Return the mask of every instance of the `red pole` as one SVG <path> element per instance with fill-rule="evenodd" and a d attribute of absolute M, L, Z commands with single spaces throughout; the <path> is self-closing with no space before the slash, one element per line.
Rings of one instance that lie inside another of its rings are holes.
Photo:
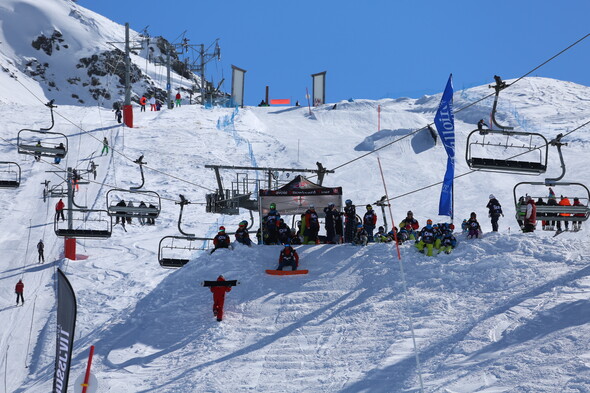
<path fill-rule="evenodd" d="M 380 119 L 381 107 L 382 106 L 378 105 L 378 131 L 380 131 Z"/>
<path fill-rule="evenodd" d="M 85 375 L 84 382 L 82 385 L 83 386 L 82 393 L 86 393 L 87 392 L 88 384 L 90 376 L 90 372 L 92 361 L 95 346 L 91 346 L 90 349 L 89 358 L 87 367 Z"/>
<path fill-rule="evenodd" d="M 310 99 L 310 97 L 307 86 L 306 88 L 306 97 L 308 101 L 309 116 L 310 114 L 310 117 L 312 113 L 311 112 Z"/>

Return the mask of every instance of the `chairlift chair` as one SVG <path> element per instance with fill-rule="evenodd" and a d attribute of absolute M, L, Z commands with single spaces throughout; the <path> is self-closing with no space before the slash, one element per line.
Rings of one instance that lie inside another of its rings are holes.
<path fill-rule="evenodd" d="M 70 228 L 67 220 L 60 223 L 56 213 L 54 220 L 54 232 L 58 237 L 79 238 L 90 238 L 99 239 L 110 238 L 112 234 L 112 219 L 105 210 L 83 209 L 64 209 L 64 214 L 67 218 L 71 212 L 73 216 L 73 226 Z"/>
<path fill-rule="evenodd" d="M 0 188 L 17 188 L 20 186 L 21 178 L 21 167 L 15 162 L 0 161 Z"/>
<path fill-rule="evenodd" d="M 106 193 L 108 215 L 111 216 L 129 218 L 157 218 L 161 210 L 161 199 L 158 193 L 152 191 L 148 191 L 117 189 L 111 189 Z M 127 206 L 116 206 L 121 200 L 125 201 Z M 144 201 L 145 207 L 139 205 Z M 131 201 L 133 206 L 128 206 Z"/>
<path fill-rule="evenodd" d="M 165 268 L 180 268 L 190 261 L 194 253 L 200 250 L 206 250 L 208 247 L 208 242 L 212 239 L 187 236 L 165 236 L 160 240 L 158 250 L 158 260 L 160 265 Z"/>
<path fill-rule="evenodd" d="M 38 157 L 42 156 L 56 158 L 54 157 L 64 158 L 68 150 L 68 139 L 66 135 L 62 133 L 48 131 L 53 128 L 54 124 L 53 107 L 53 99 L 46 105 L 50 108 L 51 114 L 51 126 L 47 128 L 41 128 L 40 130 L 24 129 L 20 130 L 17 135 L 17 146 L 19 154 L 24 154 L 33 155 Z"/>

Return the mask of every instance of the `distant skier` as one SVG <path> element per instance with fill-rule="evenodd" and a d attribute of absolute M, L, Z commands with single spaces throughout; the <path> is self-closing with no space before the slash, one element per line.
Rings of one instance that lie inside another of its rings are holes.
<path fill-rule="evenodd" d="M 491 220 L 492 227 L 494 232 L 498 232 L 498 220 L 500 216 L 504 217 L 500 203 L 498 201 L 493 194 L 489 194 L 489 201 L 486 207 L 489 209 L 489 216 Z"/>
<path fill-rule="evenodd" d="M 60 216 L 63 222 L 64 220 L 65 222 L 65 218 L 63 210 L 64 210 L 65 206 L 65 205 L 62 199 L 60 199 L 57 203 L 55 207 L 56 217 L 56 221 L 59 221 Z"/>
<path fill-rule="evenodd" d="M 472 239 L 473 238 L 479 238 L 479 235 L 481 231 L 481 227 L 477 220 L 475 211 L 470 213 L 470 218 L 467 222 L 468 230 L 468 238 Z"/>
<path fill-rule="evenodd" d="M 55 146 L 55 148 L 63 152 L 57 153 L 56 154 L 54 158 L 54 163 L 56 164 L 60 164 L 61 160 L 61 159 L 65 157 L 65 147 L 63 143 L 59 143 L 59 145 Z"/>
<path fill-rule="evenodd" d="M 115 112 L 115 118 L 120 125 L 122 122 L 122 113 L 120 108 L 117 108 Z"/>
<path fill-rule="evenodd" d="M 345 202 L 344 213 L 345 220 L 345 224 L 344 239 L 345 243 L 351 243 L 354 238 L 356 230 L 356 209 L 355 205 L 353 205 L 351 200 L 347 199 Z"/>
<path fill-rule="evenodd" d="M 217 317 L 217 321 L 221 322 L 223 318 L 223 311 L 225 296 L 225 294 L 231 291 L 231 286 L 214 286 L 209 288 L 213 295 L 213 302 L 214 300 L 213 309 L 213 314 Z M 217 279 L 217 281 L 225 281 L 223 275 L 220 275 Z"/>
<path fill-rule="evenodd" d="M 181 105 L 181 101 L 182 101 L 180 92 L 176 92 L 178 93 L 176 94 L 175 99 L 176 107 L 180 107 Z"/>
<path fill-rule="evenodd" d="M 287 266 L 291 266 L 293 271 L 297 269 L 299 261 L 299 257 L 295 249 L 294 249 L 287 243 L 281 251 L 279 258 L 279 264 L 276 270 L 283 270 L 283 268 Z"/>
<path fill-rule="evenodd" d="M 105 154 L 108 155 L 109 151 L 109 143 L 107 138 L 105 136 L 103 139 L 103 147 L 101 152 L 101 156 Z"/>
<path fill-rule="evenodd" d="M 19 303 L 19 299 L 22 300 L 22 305 L 24 305 L 24 295 L 23 297 L 24 289 L 24 284 L 22 281 L 22 279 L 19 279 L 19 280 L 15 287 L 16 299 L 16 304 L 18 307 Z"/>
<path fill-rule="evenodd" d="M 38 255 L 38 261 L 39 263 L 43 263 L 45 262 L 44 255 L 44 244 L 42 239 L 41 238 L 37 245 Z"/>
<path fill-rule="evenodd" d="M 41 153 L 39 151 L 35 151 L 34 157 L 37 162 L 39 162 L 41 158 Z M 41 141 L 39 139 L 38 141 L 35 146 L 35 147 L 40 148 L 42 147 Z"/>
<path fill-rule="evenodd" d="M 146 109 L 147 99 L 145 96 L 142 96 L 139 101 L 140 105 L 140 112 L 145 112 Z"/>
<path fill-rule="evenodd" d="M 224 226 L 220 226 L 219 229 L 218 233 L 214 238 L 213 240 L 214 248 L 211 252 L 211 254 L 218 249 L 223 248 L 229 248 L 230 246 L 230 239 L 229 235 L 226 234 L 225 231 L 226 230 Z"/>
<path fill-rule="evenodd" d="M 156 100 L 154 96 L 152 96 L 151 98 L 150 96 L 149 102 L 151 107 L 150 111 L 156 111 Z"/>
<path fill-rule="evenodd" d="M 523 232 L 534 232 L 536 227 L 536 206 L 534 200 L 530 196 L 526 196 L 526 200 L 527 206 L 525 217 Z"/>

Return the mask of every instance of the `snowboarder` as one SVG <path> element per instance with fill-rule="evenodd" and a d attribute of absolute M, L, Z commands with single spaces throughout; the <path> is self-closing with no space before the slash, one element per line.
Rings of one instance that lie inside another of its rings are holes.
<path fill-rule="evenodd" d="M 527 206 L 525 217 L 523 232 L 534 232 L 536 225 L 536 206 L 534 200 L 530 196 L 526 196 L 526 200 Z"/>
<path fill-rule="evenodd" d="M 147 99 L 145 96 L 142 96 L 140 99 L 139 104 L 140 102 L 140 112 L 145 112 L 146 109 Z"/>
<path fill-rule="evenodd" d="M 469 229 L 468 234 L 468 238 L 470 239 L 475 238 L 473 237 L 478 238 L 481 231 L 481 229 L 480 225 L 477 220 L 475 211 L 470 213 L 470 218 L 467 222 L 467 223 Z"/>
<path fill-rule="evenodd" d="M 281 251 L 279 258 L 279 264 L 276 270 L 282 271 L 285 266 L 291 266 L 293 271 L 297 270 L 298 265 L 299 261 L 299 257 L 295 249 L 294 249 L 287 243 Z"/>
<path fill-rule="evenodd" d="M 24 305 L 24 298 L 23 294 L 24 290 L 24 284 L 22 281 L 22 279 L 19 279 L 19 280 L 15 287 L 16 299 L 16 304 L 18 307 L 19 303 L 19 299 L 22 300 L 22 305 Z"/>
<path fill-rule="evenodd" d="M 180 92 L 176 92 L 178 93 L 176 94 L 175 99 L 176 107 L 180 107 L 181 105 L 181 96 Z"/>
<path fill-rule="evenodd" d="M 385 232 L 385 230 L 383 226 L 379 226 L 377 234 L 376 232 L 374 236 L 374 241 L 378 243 L 382 243 L 391 241 L 391 240 Z"/>
<path fill-rule="evenodd" d="M 400 223 L 400 228 L 404 228 L 408 229 L 407 226 L 409 225 L 411 230 L 409 232 L 409 240 L 415 240 L 416 238 L 415 231 L 418 230 L 419 226 L 419 222 L 413 217 L 413 212 L 408 210 L 406 218 L 403 219 Z"/>
<path fill-rule="evenodd" d="M 230 237 L 225 232 L 225 227 L 220 225 L 218 234 L 215 236 L 213 240 L 214 248 L 211 252 L 211 254 L 216 250 L 220 248 L 229 248 L 230 244 Z"/>
<path fill-rule="evenodd" d="M 427 251 L 426 256 L 433 256 L 433 249 L 436 235 L 436 231 L 432 224 L 432 220 L 428 218 L 427 224 L 420 232 L 418 236 L 419 241 L 414 245 L 420 252 L 424 252 L 424 248 L 426 245 Z"/>
<path fill-rule="evenodd" d="M 251 246 L 252 244 L 251 240 L 249 237 L 248 229 L 247 228 L 248 222 L 244 220 L 239 223 L 239 227 L 237 231 L 236 229 L 235 235 L 236 241 L 241 244 L 243 244 L 247 246 Z"/>
<path fill-rule="evenodd" d="M 486 207 L 489 209 L 489 216 L 491 220 L 492 227 L 494 232 L 498 232 L 498 220 L 500 216 L 504 217 L 500 203 L 498 201 L 493 194 L 489 194 L 489 201 Z"/>
<path fill-rule="evenodd" d="M 59 221 L 60 216 L 63 222 L 64 220 L 65 222 L 65 218 L 63 210 L 64 210 L 65 206 L 65 205 L 62 199 L 60 199 L 57 203 L 55 207 L 56 217 L 56 221 Z"/>
<path fill-rule="evenodd" d="M 446 254 L 450 254 L 452 250 L 456 247 L 457 241 L 453 234 L 454 226 L 453 224 L 448 224 L 444 223 L 442 227 L 442 238 L 440 247 L 440 251 L 444 251 Z"/>
<path fill-rule="evenodd" d="M 353 244 L 357 245 L 366 246 L 368 241 L 368 235 L 366 231 L 361 223 L 358 223 L 356 229 L 355 235 L 352 241 Z"/>
<path fill-rule="evenodd" d="M 372 207 L 369 203 L 366 207 L 366 212 L 363 217 L 363 224 L 364 228 L 368 235 L 368 242 L 374 242 L 373 233 L 376 226 L 377 218 L 377 214 L 373 211 Z"/>
<path fill-rule="evenodd" d="M 217 321 L 221 322 L 223 318 L 223 311 L 225 296 L 225 294 L 231 291 L 231 286 L 213 286 L 209 288 L 213 295 L 213 302 L 214 300 L 213 309 L 213 315 L 217 317 Z M 220 275 L 217 279 L 217 281 L 225 281 L 223 275 Z"/>
<path fill-rule="evenodd" d="M 339 240 L 336 233 L 336 223 L 341 214 L 335 209 L 335 203 L 329 203 L 327 207 L 324 209 L 325 219 L 326 239 L 326 243 L 331 244 L 337 244 Z"/>
<path fill-rule="evenodd" d="M 484 129 L 484 125 L 487 130 L 490 127 L 485 123 L 484 119 L 480 119 L 477 124 L 478 130 L 480 130 L 480 131 Z"/>
<path fill-rule="evenodd" d="M 318 231 L 319 233 L 319 218 L 314 206 L 315 205 L 310 205 L 308 209 L 305 213 L 305 220 L 306 228 L 304 232 L 304 238 L 303 243 L 306 244 L 312 243 L 313 244 L 319 244 Z"/>
<path fill-rule="evenodd" d="M 282 218 L 280 219 L 279 220 L 279 225 L 277 229 L 278 237 L 278 241 L 282 244 L 292 243 L 291 242 L 291 230 L 286 223 L 285 223 L 283 218 Z"/>
<path fill-rule="evenodd" d="M 280 214 L 276 209 L 276 203 L 271 203 L 269 207 L 270 209 L 267 215 L 263 217 L 263 240 L 264 244 L 269 245 L 276 244 L 278 239 L 278 233 L 277 229 L 279 224 Z"/>
<path fill-rule="evenodd" d="M 115 110 L 115 118 L 119 124 L 122 123 L 122 113 L 120 108 L 119 108 Z"/>
<path fill-rule="evenodd" d="M 42 239 L 41 238 L 37 245 L 38 255 L 38 261 L 39 263 L 43 263 L 45 262 L 44 255 L 44 244 Z"/>
<path fill-rule="evenodd" d="M 356 210 L 355 205 L 353 205 L 351 200 L 348 198 L 345 202 L 344 212 L 345 220 L 345 227 L 344 240 L 346 244 L 352 242 L 355 236 L 356 228 Z"/>

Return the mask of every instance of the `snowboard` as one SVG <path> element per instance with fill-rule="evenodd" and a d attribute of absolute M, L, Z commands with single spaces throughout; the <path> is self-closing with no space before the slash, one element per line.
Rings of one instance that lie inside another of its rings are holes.
<path fill-rule="evenodd" d="M 266 273 L 272 275 L 295 275 L 308 274 L 308 270 L 297 270 L 293 271 L 289 270 L 273 270 L 267 269 L 269 270 L 265 270 Z"/>
<path fill-rule="evenodd" d="M 224 281 L 204 281 L 202 282 L 202 286 L 207 287 L 213 287 L 224 286 L 231 287 L 240 284 L 238 280 L 228 280 Z"/>

